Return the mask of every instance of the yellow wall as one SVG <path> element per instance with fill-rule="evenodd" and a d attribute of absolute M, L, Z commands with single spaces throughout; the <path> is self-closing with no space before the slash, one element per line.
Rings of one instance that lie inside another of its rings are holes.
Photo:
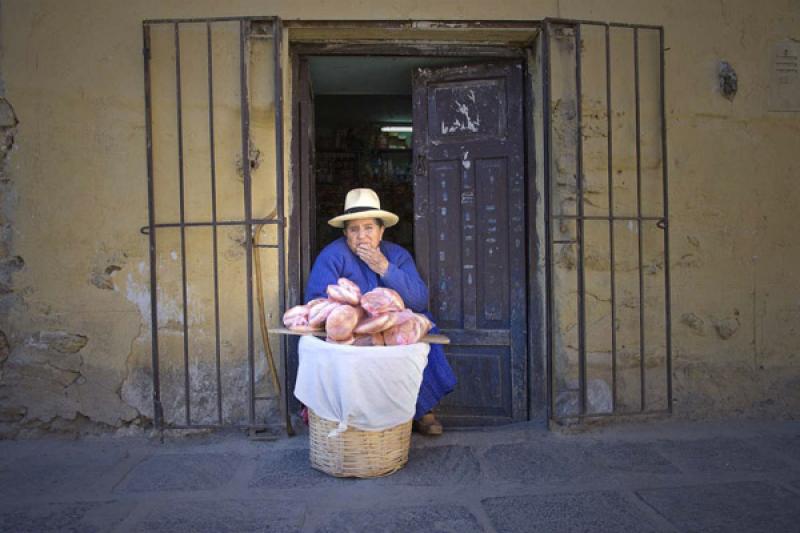
<path fill-rule="evenodd" d="M 800 366 L 797 358 L 800 288 L 794 265 L 800 264 L 795 207 L 800 201 L 797 182 L 800 114 L 767 112 L 770 46 L 775 40 L 800 37 L 800 5 L 790 0 L 756 3 L 745 0 L 713 2 L 671 1 L 430 2 L 320 1 L 296 2 L 214 1 L 69 1 L 4 0 L 0 5 L 3 92 L 19 117 L 14 147 L 6 163 L 2 213 L 12 229 L 6 253 L 23 258 L 24 267 L 13 275 L 13 292 L 3 296 L 0 326 L 11 346 L 2 374 L 2 417 L 7 431 L 109 426 L 119 427 L 152 415 L 149 397 L 149 354 L 148 243 L 138 229 L 148 223 L 141 20 L 154 18 L 256 15 L 277 15 L 285 19 L 539 19 L 549 16 L 664 25 L 666 40 L 667 121 L 669 145 L 674 386 L 677 412 L 689 416 L 734 414 L 797 415 Z M 236 113 L 236 88 L 221 86 L 220 128 L 231 133 L 220 141 L 220 194 L 236 196 L 235 158 L 240 141 L 231 117 Z M 197 253 L 188 268 L 204 271 L 189 298 L 197 312 L 188 323 L 209 338 L 214 313 L 208 298 L 208 267 Z M 261 94 L 254 108 L 254 130 L 264 157 L 260 178 L 268 181 L 273 145 L 271 94 Z M 181 337 L 167 333 L 180 321 L 180 292 L 164 297 L 164 317 L 176 320 L 162 337 L 169 360 L 182 364 Z M 716 72 L 718 60 L 728 60 L 738 71 L 740 92 L 732 102 L 718 94 Z M 244 268 L 236 235 L 220 232 L 221 261 L 232 272 Z M 159 264 L 167 284 L 176 267 L 177 239 L 159 241 Z M 202 89 L 191 83 L 185 126 L 202 123 Z M 267 190 L 255 191 L 257 211 L 268 213 L 274 201 Z M 207 211 L 201 190 L 190 193 L 187 205 L 198 212 Z M 243 306 L 230 288 L 223 309 L 232 316 Z M 227 337 L 241 339 L 243 321 L 227 320 Z M 199 232 L 189 251 L 210 247 L 210 232 Z M 188 134 L 200 154 L 205 133 L 198 125 Z M 160 117 L 154 132 L 167 136 L 174 117 Z M 193 175 L 207 172 L 207 163 L 188 154 Z M 274 295 L 274 267 L 270 266 L 267 296 Z M 175 202 L 164 204 L 164 216 L 175 216 Z M 172 174 L 166 158 L 155 173 Z M 241 356 L 241 346 L 235 343 L 223 348 Z M 234 388 L 243 382 L 240 374 L 229 376 Z M 259 384 L 269 395 L 268 382 Z"/>

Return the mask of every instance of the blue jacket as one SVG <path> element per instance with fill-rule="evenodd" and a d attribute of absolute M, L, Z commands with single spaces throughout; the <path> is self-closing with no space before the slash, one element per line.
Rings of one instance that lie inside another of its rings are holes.
<path fill-rule="evenodd" d="M 321 297 L 326 297 L 326 289 L 329 284 L 336 284 L 338 277 L 344 277 L 357 284 L 363 294 L 377 287 L 387 287 L 395 290 L 400 294 L 408 308 L 420 313 L 426 312 L 428 304 L 428 289 L 418 273 L 411 255 L 404 248 L 391 242 L 381 241 L 378 247 L 390 263 L 387 271 L 382 277 L 371 270 L 366 263 L 350 250 L 344 237 L 340 237 L 324 248 L 316 260 L 310 275 L 306 292 L 306 301 Z"/>
<path fill-rule="evenodd" d="M 327 285 L 336 284 L 339 277 L 344 277 L 357 284 L 363 294 L 377 287 L 388 287 L 398 292 L 408 308 L 432 318 L 428 312 L 428 289 L 418 272 L 411 256 L 408 251 L 396 244 L 382 240 L 379 245 L 380 249 L 389 262 L 388 270 L 382 277 L 369 268 L 370 267 L 348 248 L 345 237 L 340 237 L 328 245 L 321 251 L 312 268 L 305 293 L 306 301 L 326 296 Z M 418 397 L 415 418 L 419 418 L 429 411 L 447 394 L 452 391 L 456 383 L 456 378 L 445 356 L 442 345 L 432 343 Z"/>

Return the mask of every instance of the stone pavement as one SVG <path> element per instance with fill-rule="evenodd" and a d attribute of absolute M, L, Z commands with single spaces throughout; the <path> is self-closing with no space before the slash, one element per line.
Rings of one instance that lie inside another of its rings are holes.
<path fill-rule="evenodd" d="M 104 437 L 76 440 L 0 441 L 0 531 L 225 532 L 273 531 L 280 532 L 390 532 L 683 531 L 800 531 L 800 422 L 694 422 L 666 420 L 655 422 L 619 425 L 577 433 L 547 432 L 527 424 L 473 431 L 452 431 L 437 440 L 414 436 L 409 466 L 390 477 L 368 480 L 336 479 L 308 468 L 306 435 L 271 442 L 252 441 L 240 432 L 168 439 L 162 445 L 157 439 Z"/>

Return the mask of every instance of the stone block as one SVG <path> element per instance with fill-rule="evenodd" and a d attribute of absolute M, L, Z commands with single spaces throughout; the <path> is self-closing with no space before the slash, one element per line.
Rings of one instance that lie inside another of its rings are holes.
<path fill-rule="evenodd" d="M 681 531 L 739 531 L 771 533 L 781 531 L 796 531 L 800 522 L 800 508 L 797 495 L 782 488 L 761 482 L 736 482 L 732 483 L 708 484 L 701 485 L 642 490 L 638 491 L 639 496 Z"/>
<path fill-rule="evenodd" d="M 72 494 L 82 489 L 85 482 L 92 483 L 95 476 L 103 475 L 101 471 L 90 467 L 83 468 L 55 463 L 47 464 L 29 464 L 18 467 L 11 465 L 0 471 L 0 495 L 11 498 L 23 496 L 33 496 L 52 495 L 61 492 Z"/>
<path fill-rule="evenodd" d="M 48 350 L 40 344 L 32 344 L 27 342 L 23 345 L 17 346 L 12 352 L 10 356 L 10 363 L 16 366 L 41 367 L 51 369 L 54 371 L 62 370 L 68 372 L 67 376 L 72 375 L 72 377 L 67 377 L 66 381 L 60 378 L 56 378 L 56 381 L 65 385 L 71 384 L 75 379 L 75 374 L 78 374 L 83 363 L 81 354 L 77 353 L 66 354 Z"/>
<path fill-rule="evenodd" d="M 591 453 L 606 465 L 612 472 L 655 474 L 680 474 L 679 470 L 650 443 L 639 443 L 625 442 L 615 443 L 601 442 L 591 446 Z"/>
<path fill-rule="evenodd" d="M 576 390 L 559 390 L 555 402 L 555 411 L 558 417 L 567 417 L 575 415 L 579 412 L 579 392 Z"/>
<path fill-rule="evenodd" d="M 117 392 L 108 389 L 100 384 L 100 380 L 87 380 L 83 381 L 79 380 L 71 389 L 80 405 L 82 411 L 94 421 L 106 424 L 110 426 L 118 426 L 122 423 L 134 420 L 139 414 L 136 409 L 124 403 Z"/>
<path fill-rule="evenodd" d="M 718 336 L 723 340 L 726 340 L 733 336 L 740 327 L 740 323 L 738 319 L 734 318 L 727 318 L 714 321 L 714 326 Z"/>
<path fill-rule="evenodd" d="M 785 456 L 800 462 L 800 434 L 796 435 L 783 435 L 771 437 L 764 439 L 762 438 L 752 444 L 759 447 L 763 446 L 767 449 L 772 449 Z"/>
<path fill-rule="evenodd" d="M 141 520 L 132 526 L 130 531 L 146 533 L 155 532 L 179 533 L 184 532 L 199 533 L 203 532 L 216 533 L 278 532 L 283 533 L 299 532 L 303 524 L 305 504 L 295 502 L 255 500 L 238 500 L 176 502 L 158 504 Z"/>
<path fill-rule="evenodd" d="M 385 533 L 410 533 L 414 532 L 437 533 L 469 533 L 486 531 L 466 507 L 451 505 L 428 505 L 422 506 L 391 508 L 382 508 L 378 510 L 346 511 L 336 513 L 326 518 L 323 525 L 316 529 L 317 533 L 338 533 L 349 532 L 378 531 Z"/>
<path fill-rule="evenodd" d="M 763 472 L 783 470 L 788 467 L 786 463 L 769 452 L 762 447 L 757 447 L 736 439 L 725 438 L 688 441 L 662 441 L 658 443 L 658 449 L 675 463 L 685 470 L 708 473 L 719 472 Z"/>
<path fill-rule="evenodd" d="M 391 476 L 375 479 L 374 482 L 381 484 L 431 486 L 445 484 L 449 485 L 475 482 L 479 478 L 481 471 L 479 461 L 469 447 L 461 446 L 431 446 L 427 447 L 413 448 L 410 451 L 408 464 L 402 469 Z"/>
<path fill-rule="evenodd" d="M 481 502 L 497 531 L 542 532 L 565 531 L 627 531 L 646 532 L 659 530 L 642 511 L 619 494 L 612 492 L 589 492 L 581 493 L 554 494 L 489 498 Z"/>
<path fill-rule="evenodd" d="M 0 128 L 10 128 L 16 126 L 18 122 L 17 118 L 13 109 L 9 102 L 4 98 L 0 97 Z"/>
<path fill-rule="evenodd" d="M 586 385 L 587 405 L 587 411 L 591 413 L 609 413 L 612 409 L 612 390 L 606 380 L 602 379 L 589 379 Z M 559 417 L 567 417 L 577 415 L 580 411 L 580 392 L 578 380 L 566 380 L 558 391 L 555 402 L 556 403 L 555 410 Z"/>
<path fill-rule="evenodd" d="M 76 372 L 59 369 L 50 365 L 33 365 L 21 366 L 16 362 L 17 353 L 15 349 L 5 367 L 4 371 L 6 383 L 13 383 L 7 402 L 11 405 L 19 405 L 27 407 L 26 419 L 48 422 L 57 417 L 68 419 L 74 419 L 78 410 L 78 405 L 74 397 L 65 392 L 65 388 L 72 384 L 81 375 Z"/>
<path fill-rule="evenodd" d="M 693 313 L 683 313 L 680 319 L 680 323 L 686 326 L 694 333 L 701 336 L 705 336 L 705 323 L 703 319 Z"/>
<path fill-rule="evenodd" d="M 8 508 L 0 511 L 0 531 L 20 533 L 25 532 L 45 533 L 52 532 L 77 531 L 88 533 L 109 531 L 129 514 L 133 507 L 133 503 L 109 503 L 39 503 L 31 505 Z"/>
<path fill-rule="evenodd" d="M 17 422 L 21 420 L 26 415 L 27 409 L 23 406 L 1 405 L 0 408 L 0 422 Z"/>
<path fill-rule="evenodd" d="M 254 474 L 249 483 L 250 488 L 284 489 L 312 487 L 329 484 L 345 486 L 353 482 L 351 479 L 337 478 L 313 469 L 310 465 L 308 449 L 297 449 L 265 454 L 257 466 Z"/>
<path fill-rule="evenodd" d="M 611 412 L 613 407 L 612 390 L 606 381 L 602 379 L 589 379 L 587 385 L 587 410 L 592 413 L 606 413 Z"/>
<path fill-rule="evenodd" d="M 484 457 L 489 477 L 496 480 L 524 483 L 535 483 L 558 480 L 567 481 L 583 477 L 590 477 L 596 474 L 608 471 L 591 456 L 588 449 L 577 445 L 547 442 L 547 444 L 537 443 L 502 444 L 491 447 L 486 453 Z"/>
<path fill-rule="evenodd" d="M 155 491 L 188 491 L 217 489 L 230 482 L 242 461 L 241 456 L 230 454 L 196 453 L 188 454 L 174 454 L 156 455 L 148 458 L 132 469 L 120 485 L 114 491 L 118 493 L 135 493 Z"/>
<path fill-rule="evenodd" d="M 151 368 L 142 366 L 134 366 L 130 371 L 124 381 L 120 390 L 120 397 L 125 404 L 134 408 L 143 415 L 151 419 L 153 418 L 153 378 Z"/>
<path fill-rule="evenodd" d="M 9 442 L 7 446 L 0 449 L 3 464 L 0 470 L 0 500 L 8 501 L 20 498 L 38 498 L 69 495 L 73 497 L 92 491 L 107 474 L 127 456 L 127 452 L 121 447 L 108 445 L 93 445 L 90 450 L 83 449 L 80 444 L 74 444 L 54 446 L 45 440 L 39 445 L 35 443 L 27 443 L 25 447 L 13 446 L 14 442 Z"/>
<path fill-rule="evenodd" d="M 0 364 L 4 363 L 7 359 L 9 355 L 10 350 L 10 346 L 6 334 L 0 329 Z"/>
<path fill-rule="evenodd" d="M 76 353 L 85 347 L 88 342 L 87 336 L 61 331 L 41 331 L 34 335 L 30 342 L 34 345 L 66 354 Z"/>

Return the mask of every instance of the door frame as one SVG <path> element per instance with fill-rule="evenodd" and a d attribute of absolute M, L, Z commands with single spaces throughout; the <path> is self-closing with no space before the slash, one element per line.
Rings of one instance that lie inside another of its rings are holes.
<path fill-rule="evenodd" d="M 520 59 L 524 65 L 523 122 L 523 137 L 525 145 L 525 179 L 526 249 L 527 377 L 526 403 L 527 419 L 543 427 L 547 426 L 549 418 L 549 367 L 546 350 L 544 300 L 547 296 L 543 276 L 535 274 L 533 266 L 544 264 L 545 239 L 537 220 L 537 202 L 541 202 L 545 194 L 539 187 L 540 178 L 537 174 L 536 141 L 534 118 L 534 81 L 541 83 L 536 50 L 541 27 L 540 21 L 457 21 L 461 27 L 498 28 L 528 28 L 536 33 L 536 38 L 524 43 L 506 43 L 478 44 L 461 41 L 406 41 L 388 38 L 384 41 L 347 40 L 308 42 L 289 40 L 289 60 L 292 73 L 291 102 L 291 160 L 289 186 L 290 192 L 288 250 L 288 306 L 300 304 L 310 265 L 311 248 L 309 222 L 312 209 L 310 193 L 314 186 L 310 171 L 302 166 L 312 164 L 309 159 L 303 157 L 302 148 L 307 139 L 304 117 L 300 112 L 302 86 L 300 82 L 301 62 L 310 55 L 353 56 L 462 56 L 504 59 L 513 58 Z M 407 25 L 409 23 L 377 21 L 338 22 L 324 21 L 302 21 L 302 28 L 354 27 L 379 28 Z M 296 337 L 289 344 L 287 378 L 290 384 L 295 382 L 298 361 Z M 291 397 L 290 403 L 296 408 L 299 404 Z"/>

